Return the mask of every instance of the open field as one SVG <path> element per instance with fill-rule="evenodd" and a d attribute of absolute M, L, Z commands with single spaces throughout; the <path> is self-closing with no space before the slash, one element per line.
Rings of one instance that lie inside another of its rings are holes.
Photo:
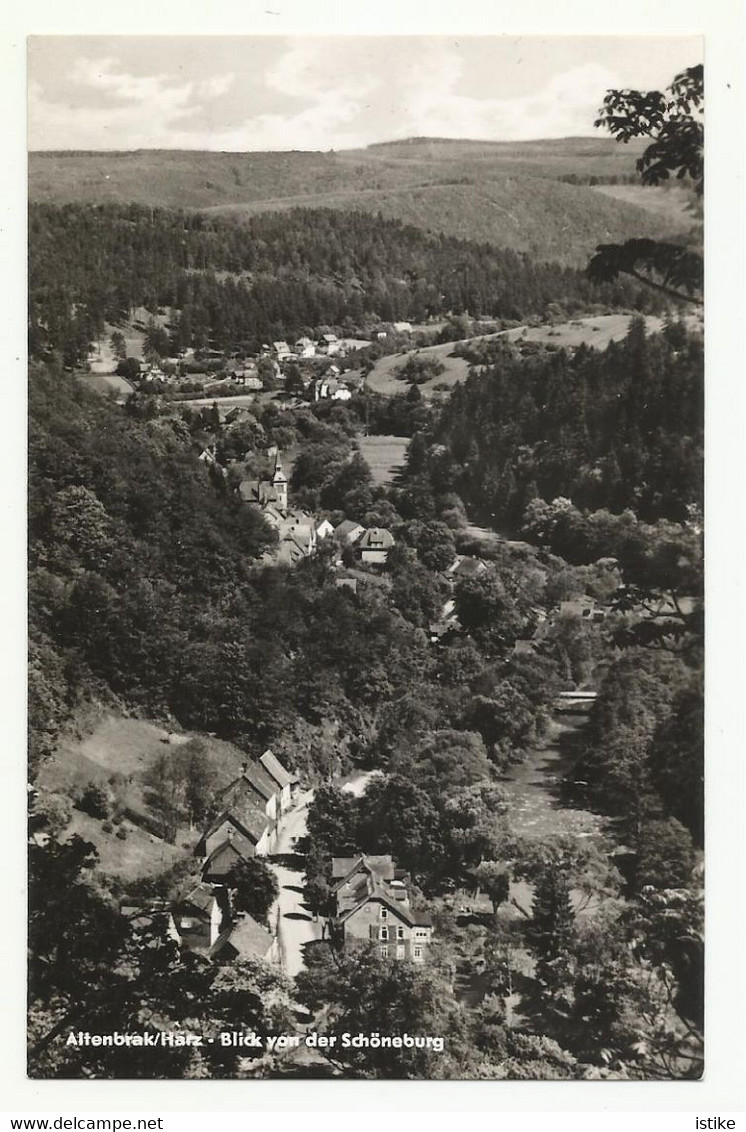
<path fill-rule="evenodd" d="M 81 373 L 77 376 L 86 386 L 97 392 L 105 395 L 113 393 L 118 395 L 127 396 L 134 391 L 133 385 L 124 378 L 111 373 Z"/>
<path fill-rule="evenodd" d="M 476 342 L 505 337 L 510 341 L 540 342 L 566 348 L 574 348 L 584 343 L 603 350 L 612 341 L 618 341 L 626 335 L 631 316 L 627 314 L 613 314 L 578 319 L 555 325 L 547 324 L 537 327 L 517 327 L 510 330 L 475 337 L 464 341 Z M 445 368 L 444 372 L 418 387 L 425 396 L 437 395 L 437 386 L 443 384 L 451 387 L 468 376 L 469 364 L 466 359 L 452 356 L 456 342 L 426 347 L 381 358 L 367 376 L 367 386 L 375 392 L 389 395 L 406 391 L 408 386 L 396 378 L 395 371 L 406 364 L 409 357 L 438 360 Z M 662 322 L 660 318 L 649 316 L 646 320 L 649 332 L 655 332 L 661 328 Z"/>
<path fill-rule="evenodd" d="M 362 455 L 370 467 L 376 486 L 386 486 L 392 483 L 397 471 L 401 468 L 405 459 L 409 438 L 387 435 L 376 435 L 374 436 L 357 436 L 356 441 Z"/>
<path fill-rule="evenodd" d="M 126 839 L 121 839 L 113 832 L 104 831 L 100 821 L 76 810 L 71 823 L 66 832 L 67 837 L 77 835 L 94 845 L 98 856 L 98 868 L 102 873 L 125 880 L 155 875 L 167 870 L 186 855 L 184 847 L 171 844 L 148 833 L 129 821 L 123 821 L 120 827 L 126 829 Z"/>
<path fill-rule="evenodd" d="M 465 359 L 450 356 L 456 343 L 451 342 L 446 344 L 424 347 L 381 358 L 368 375 L 366 381 L 367 386 L 376 393 L 391 395 L 406 392 L 409 387 L 406 383 L 398 379 L 395 371 L 401 367 L 405 366 L 408 359 L 415 356 L 436 360 L 444 366 L 444 372 L 419 387 L 422 393 L 432 395 L 435 385 L 442 384 L 451 386 L 467 378 L 469 365 Z"/>
<path fill-rule="evenodd" d="M 616 200 L 639 207 L 679 225 L 684 229 L 692 227 L 696 219 L 688 207 L 694 196 L 689 190 L 675 186 L 666 189 L 638 184 L 627 184 L 625 185 L 601 185 L 593 187 L 593 191 Z"/>
<path fill-rule="evenodd" d="M 194 733 L 173 734 L 153 722 L 119 717 L 112 714 L 101 718 L 90 733 L 82 738 L 69 737 L 62 741 L 53 755 L 40 769 L 38 786 L 74 798 L 80 789 L 92 782 L 106 789 L 111 788 L 113 776 L 117 776 L 115 792 L 118 804 L 128 812 L 126 840 L 117 839 L 116 832 L 103 830 L 102 822 L 76 810 L 68 833 L 78 833 L 97 846 L 103 871 L 130 877 L 166 868 L 183 852 L 156 837 L 146 828 L 159 820 L 148 804 L 147 772 L 158 756 L 165 754 L 175 759 L 189 740 L 198 739 L 203 742 L 209 761 L 213 785 L 216 792 L 237 776 L 246 755 L 230 743 Z M 184 826 L 176 837 L 178 845 L 193 844 L 196 834 Z"/>

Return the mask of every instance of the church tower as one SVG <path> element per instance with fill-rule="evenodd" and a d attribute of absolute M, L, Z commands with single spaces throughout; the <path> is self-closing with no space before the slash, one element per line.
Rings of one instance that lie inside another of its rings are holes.
<path fill-rule="evenodd" d="M 283 511 L 287 511 L 288 507 L 288 482 L 283 472 L 281 462 L 278 454 L 276 458 L 275 468 L 272 480 L 272 486 L 275 493 L 276 503 L 278 508 Z"/>

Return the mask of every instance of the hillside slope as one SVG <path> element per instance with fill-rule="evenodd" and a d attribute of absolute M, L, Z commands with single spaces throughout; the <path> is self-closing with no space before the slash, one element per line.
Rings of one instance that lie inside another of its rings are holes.
<path fill-rule="evenodd" d="M 496 143 L 415 139 L 346 152 L 214 153 L 176 151 L 140 151 L 129 153 L 31 153 L 29 160 L 29 194 L 31 201 L 53 203 L 139 203 L 151 206 L 257 212 L 297 206 L 357 210 L 406 221 L 427 229 L 524 250 L 539 258 L 581 264 L 598 242 L 622 240 L 635 234 L 662 237 L 681 230 L 683 221 L 674 209 L 670 215 L 605 197 L 586 186 L 591 178 L 633 176 L 636 151 L 607 139 L 569 139 L 560 142 Z M 571 177 L 587 184 L 568 184 L 556 179 Z"/>
<path fill-rule="evenodd" d="M 469 240 L 494 244 L 525 252 L 538 260 L 549 260 L 580 267 L 600 242 L 621 242 L 635 235 L 662 238 L 680 233 L 684 227 L 680 213 L 672 208 L 670 217 L 630 203 L 615 200 L 586 186 L 574 186 L 540 177 L 504 176 L 475 184 L 429 184 L 394 190 L 369 189 L 356 191 L 340 191 L 244 204 L 219 206 L 209 211 L 252 214 L 282 210 L 300 205 L 376 214 L 429 230 Z"/>

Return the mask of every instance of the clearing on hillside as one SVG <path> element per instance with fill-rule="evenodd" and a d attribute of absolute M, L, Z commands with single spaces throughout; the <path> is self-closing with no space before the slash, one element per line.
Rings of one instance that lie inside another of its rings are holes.
<path fill-rule="evenodd" d="M 417 349 L 381 358 L 367 376 L 367 385 L 374 392 L 388 395 L 405 392 L 409 386 L 397 378 L 396 371 L 412 357 L 437 360 L 445 367 L 444 372 L 419 386 L 421 393 L 429 397 L 437 395 L 440 385 L 451 387 L 468 376 L 469 362 L 464 358 L 453 356 L 454 348 L 467 342 L 475 343 L 504 337 L 513 342 L 539 342 L 566 348 L 574 348 L 584 343 L 604 350 L 611 341 L 618 341 L 626 336 L 632 315 L 628 314 L 613 314 L 581 318 L 556 325 L 546 324 L 536 327 L 523 326 L 492 334 L 480 335 L 470 339 Z M 657 332 L 662 327 L 662 319 L 649 315 L 646 319 L 648 332 Z"/>
<path fill-rule="evenodd" d="M 409 438 L 390 435 L 382 435 L 364 436 L 358 435 L 357 440 L 358 448 L 371 470 L 375 486 L 387 486 L 392 484 L 397 473 L 404 464 Z"/>
<path fill-rule="evenodd" d="M 129 873 L 149 857 L 148 845 L 152 843 L 154 834 L 162 832 L 162 818 L 153 807 L 151 791 L 147 783 L 148 772 L 159 756 L 165 754 L 178 761 L 190 741 L 199 741 L 207 759 L 212 790 L 216 792 L 239 774 L 247 755 L 230 743 L 192 732 L 173 733 L 152 722 L 109 715 L 102 718 L 84 738 L 69 737 L 62 741 L 52 757 L 44 763 L 38 778 L 39 787 L 75 799 L 85 786 L 92 783 L 105 789 L 116 802 L 115 809 L 127 817 L 128 838 L 121 843 L 128 848 L 121 868 Z M 97 845 L 113 840 L 118 843 L 115 833 L 103 831 L 99 820 L 75 810 L 71 831 L 78 832 Z M 193 845 L 198 834 L 186 824 L 179 828 L 176 840 L 178 846 Z M 168 845 L 167 857 L 180 850 Z M 156 862 L 150 871 L 157 871 L 160 866 Z M 116 852 L 111 859 L 116 867 Z M 107 871 L 120 871 L 107 866 Z"/>

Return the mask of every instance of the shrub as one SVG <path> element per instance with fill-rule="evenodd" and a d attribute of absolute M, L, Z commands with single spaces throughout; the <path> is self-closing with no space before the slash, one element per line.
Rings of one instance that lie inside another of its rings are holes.
<path fill-rule="evenodd" d="M 96 818 L 107 818 L 109 813 L 109 800 L 107 792 L 100 786 L 91 781 L 82 791 L 76 802 L 76 807 L 90 816 Z"/>
<path fill-rule="evenodd" d="M 122 825 L 117 830 L 116 834 L 117 838 L 121 840 L 125 840 L 128 836 L 127 831 Z"/>

